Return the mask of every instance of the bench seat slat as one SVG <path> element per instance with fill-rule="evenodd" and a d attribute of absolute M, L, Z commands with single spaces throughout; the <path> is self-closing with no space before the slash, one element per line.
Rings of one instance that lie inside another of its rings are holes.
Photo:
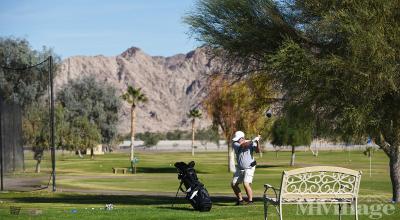
<path fill-rule="evenodd" d="M 344 203 L 352 203 L 353 201 L 353 199 L 315 199 L 310 198 L 306 199 L 282 199 L 281 203 L 282 202 L 284 204 L 296 204 L 313 203 L 331 203 L 335 204 Z M 279 203 L 279 200 L 276 198 L 270 198 L 266 197 L 265 199 L 269 201 L 270 202 L 277 204 Z"/>
<path fill-rule="evenodd" d="M 291 199 L 295 198 L 304 199 L 341 199 L 339 198 L 353 199 L 355 195 L 351 194 L 324 194 L 312 193 L 302 194 L 292 193 L 285 193 L 283 197 L 284 198 Z"/>

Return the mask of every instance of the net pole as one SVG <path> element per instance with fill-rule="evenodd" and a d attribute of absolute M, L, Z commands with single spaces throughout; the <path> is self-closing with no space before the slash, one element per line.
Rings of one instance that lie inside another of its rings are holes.
<path fill-rule="evenodd" d="M 55 131 L 54 112 L 54 100 L 53 81 L 53 73 L 52 69 L 53 65 L 53 59 L 51 55 L 49 58 L 49 77 L 50 83 L 50 106 L 51 110 L 50 114 L 51 118 L 50 117 L 51 129 L 51 150 L 52 170 L 52 191 L 55 192 L 56 190 L 56 179 L 55 162 L 56 164 L 55 157 Z"/>
<path fill-rule="evenodd" d="M 3 172 L 3 151 L 2 134 L 2 118 L 1 114 L 2 104 L 2 99 L 0 95 L 0 175 L 1 181 L 0 179 L 1 184 L 0 189 L 2 191 L 4 190 L 3 177 L 4 173 Z"/>

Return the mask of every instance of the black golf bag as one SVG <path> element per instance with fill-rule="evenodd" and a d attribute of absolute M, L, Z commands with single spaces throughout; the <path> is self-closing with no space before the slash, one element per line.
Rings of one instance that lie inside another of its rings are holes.
<path fill-rule="evenodd" d="M 178 178 L 181 182 L 177 193 L 181 190 L 182 192 L 186 193 L 186 199 L 188 200 L 195 210 L 202 211 L 200 212 L 210 211 L 212 206 L 212 202 L 207 190 L 204 186 L 198 179 L 194 167 L 195 163 L 196 162 L 192 161 L 188 164 L 181 162 L 177 162 L 173 165 L 177 168 L 178 174 Z M 186 190 L 183 190 L 182 185 L 185 185 Z"/>

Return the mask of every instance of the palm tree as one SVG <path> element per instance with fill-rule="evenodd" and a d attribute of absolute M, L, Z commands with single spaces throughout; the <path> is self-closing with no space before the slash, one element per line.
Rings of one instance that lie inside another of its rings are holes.
<path fill-rule="evenodd" d="M 194 108 L 189 111 L 188 116 L 188 117 L 193 119 L 191 120 L 192 126 L 192 156 L 194 156 L 194 143 L 195 127 L 195 119 L 197 118 L 201 118 L 202 114 L 200 110 L 196 108 Z"/>
<path fill-rule="evenodd" d="M 136 173 L 136 169 L 134 169 L 134 161 L 133 163 L 134 157 L 134 144 L 133 146 L 135 131 L 135 124 L 136 114 L 135 110 L 138 103 L 143 102 L 147 102 L 147 97 L 141 92 L 141 88 L 136 89 L 131 86 L 128 86 L 127 91 L 122 95 L 122 99 L 131 105 L 131 148 L 130 159 L 131 163 L 132 173 Z"/>

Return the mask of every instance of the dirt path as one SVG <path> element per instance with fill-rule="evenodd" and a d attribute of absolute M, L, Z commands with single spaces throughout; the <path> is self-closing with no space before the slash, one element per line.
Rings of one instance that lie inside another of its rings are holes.
<path fill-rule="evenodd" d="M 49 182 L 49 177 L 17 177 L 11 178 L 6 178 L 4 183 L 5 187 L 5 191 L 29 192 L 34 191 L 38 191 L 42 190 L 51 192 L 52 188 L 51 181 Z M 121 190 L 95 189 L 88 189 L 72 188 L 68 188 L 60 186 L 56 190 L 63 193 L 69 192 L 72 193 L 78 193 L 94 195 L 129 195 L 138 196 L 142 195 L 151 196 L 156 196 L 175 197 L 175 192 L 160 192 L 138 191 Z M 57 177 L 57 180 L 70 179 L 72 178 L 77 179 L 87 179 L 89 176 L 79 176 L 63 175 Z M 112 178 L 114 179 L 127 178 L 124 176 L 95 175 L 97 176 L 90 176 L 90 178 L 102 179 L 107 178 Z M 226 197 L 233 198 L 233 195 L 221 194 L 215 194 L 215 196 L 222 197 Z M 183 192 L 180 192 L 181 197 Z M 48 181 L 50 185 L 47 185 Z M 178 188 L 178 181 L 177 186 Z"/>
<path fill-rule="evenodd" d="M 50 173 L 49 176 L 33 177 L 20 177 L 22 176 L 14 177 L 5 177 L 4 182 L 4 186 L 5 190 L 14 191 L 26 192 L 40 190 L 45 190 L 47 187 L 50 191 L 52 184 Z M 104 190 L 92 190 L 88 189 L 70 188 L 59 187 L 56 191 L 65 192 L 92 192 L 96 193 L 101 192 Z M 75 179 L 87 179 L 89 176 L 71 175 L 58 175 L 56 180 Z M 97 179 L 106 179 L 104 178 L 110 179 L 110 178 L 114 179 L 127 178 L 124 176 L 119 176 L 99 175 L 94 176 L 90 176 L 90 178 Z M 127 191 L 106 190 L 106 192 L 114 193 L 121 192 L 125 192 Z"/>

